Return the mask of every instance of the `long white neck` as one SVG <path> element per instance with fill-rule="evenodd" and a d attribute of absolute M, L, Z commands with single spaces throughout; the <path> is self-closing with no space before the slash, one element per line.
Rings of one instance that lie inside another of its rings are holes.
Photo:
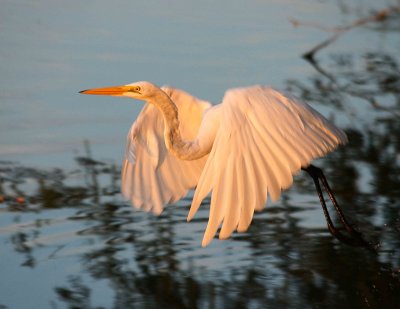
<path fill-rule="evenodd" d="M 156 95 L 149 99 L 148 102 L 155 105 L 162 113 L 164 118 L 164 136 L 165 142 L 167 149 L 173 153 L 177 157 L 183 160 L 194 160 L 199 158 L 204 155 L 199 152 L 198 145 L 195 141 L 187 141 L 182 139 L 179 128 L 179 123 L 178 110 L 176 105 L 166 93 L 160 89 L 159 90 Z"/>

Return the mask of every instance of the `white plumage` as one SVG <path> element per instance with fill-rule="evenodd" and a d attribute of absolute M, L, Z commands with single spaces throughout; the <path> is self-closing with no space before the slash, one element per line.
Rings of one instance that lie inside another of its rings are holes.
<path fill-rule="evenodd" d="M 164 123 L 162 114 L 154 105 L 146 104 L 129 131 L 127 138 L 126 152 L 121 174 L 122 178 L 121 185 L 122 194 L 137 208 L 142 208 L 147 211 L 151 210 L 156 214 L 160 214 L 166 204 L 175 202 L 187 194 L 188 190 L 196 186 L 207 157 L 191 161 L 180 160 L 167 150 L 164 140 Z M 184 139 L 193 140 L 196 136 L 202 119 L 202 115 L 205 110 L 211 107 L 210 103 L 198 100 L 182 91 L 167 87 L 161 89 L 170 96 L 178 108 L 180 120 L 180 130 Z"/>
<path fill-rule="evenodd" d="M 164 206 L 174 202 L 186 195 L 189 189 L 196 188 L 190 211 L 188 215 L 188 222 L 192 219 L 204 198 L 211 192 L 210 214 L 202 245 L 208 245 L 222 223 L 219 238 L 223 239 L 229 237 L 235 229 L 240 232 L 247 230 L 252 220 L 254 211 L 260 211 L 265 207 L 268 195 L 273 202 L 278 199 L 282 190 L 291 186 L 294 174 L 303 167 L 307 167 L 313 159 L 323 156 L 338 146 L 347 142 L 346 134 L 308 105 L 270 87 L 256 86 L 227 90 L 221 104 L 213 106 L 207 102 L 195 98 L 180 90 L 169 87 L 159 88 L 147 82 L 140 82 L 123 86 L 88 90 L 83 92 L 89 94 L 102 94 L 126 96 L 148 101 L 128 134 L 126 154 L 122 170 L 122 193 L 135 207 L 160 214 Z"/>

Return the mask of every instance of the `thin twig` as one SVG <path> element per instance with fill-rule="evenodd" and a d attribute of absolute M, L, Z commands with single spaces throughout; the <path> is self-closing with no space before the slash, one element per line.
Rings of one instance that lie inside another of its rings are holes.
<path fill-rule="evenodd" d="M 324 48 L 334 42 L 343 32 L 343 31 L 335 34 L 328 39 L 318 44 L 311 49 L 307 52 L 302 55 L 302 57 L 311 62 L 315 62 L 314 57 L 315 53 L 319 51 L 320 49 Z"/>
<path fill-rule="evenodd" d="M 376 12 L 372 15 L 367 17 L 361 18 L 355 21 L 348 25 L 339 27 L 331 28 L 326 27 L 322 25 L 315 23 L 307 22 L 303 22 L 292 18 L 290 21 L 295 27 L 304 26 L 308 26 L 322 30 L 335 33 L 332 36 L 322 42 L 318 44 L 302 55 L 306 59 L 310 61 L 314 59 L 315 54 L 320 50 L 326 47 L 336 41 L 338 37 L 346 32 L 371 22 L 381 22 L 387 19 L 390 14 L 396 12 L 400 12 L 400 5 L 395 7 L 389 7 Z"/>

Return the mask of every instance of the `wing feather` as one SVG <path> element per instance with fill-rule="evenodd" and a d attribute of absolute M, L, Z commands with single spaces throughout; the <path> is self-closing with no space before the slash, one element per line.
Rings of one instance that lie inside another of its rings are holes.
<path fill-rule="evenodd" d="M 214 237 L 221 223 L 220 239 L 229 237 L 234 230 L 245 231 L 249 227 L 255 210 L 260 210 L 264 208 L 269 195 L 272 201 L 278 200 L 282 190 L 290 187 L 293 181 L 293 175 L 303 166 L 307 166 L 312 160 L 333 150 L 340 144 L 347 143 L 347 138 L 344 132 L 337 128 L 316 111 L 306 104 L 268 87 L 255 86 L 251 87 L 230 90 L 225 94 L 221 107 L 220 123 L 212 148 L 196 189 L 188 217 L 189 221 L 196 212 L 205 196 L 212 190 L 209 219 L 202 243 L 203 247 L 208 245 Z"/>
<path fill-rule="evenodd" d="M 218 175 L 214 175 L 213 172 L 219 164 L 215 159 L 218 157 L 216 154 L 218 147 L 213 147 L 208 157 L 213 156 L 214 160 L 207 160 L 198 182 L 187 219 L 187 222 L 191 220 L 199 208 L 202 201 L 209 193 L 213 187 L 214 183 L 218 181 Z M 223 134 L 218 134 L 215 139 L 214 144 L 222 143 L 226 139 L 220 136 Z"/>
<path fill-rule="evenodd" d="M 221 239 L 225 239 L 229 237 L 233 231 L 237 229 L 239 222 L 242 208 L 242 204 L 244 201 L 244 199 L 240 201 L 239 191 L 242 184 L 240 180 L 243 176 L 242 174 L 242 170 L 238 169 L 238 168 L 243 160 L 243 157 L 234 155 L 235 153 L 239 153 L 241 146 L 238 142 L 238 140 L 234 140 L 230 139 L 232 147 L 232 151 L 230 155 L 231 160 L 230 161 L 226 168 L 227 181 L 226 185 L 228 192 L 232 193 L 225 196 L 225 202 L 227 206 L 231 205 L 235 203 L 236 207 L 230 211 L 225 210 L 226 215 L 224 218 L 221 230 L 219 237 Z"/>
<path fill-rule="evenodd" d="M 245 178 L 249 178 L 244 175 L 247 170 L 244 166 L 243 158 L 242 158 L 238 163 L 237 167 L 238 183 L 238 197 L 237 199 L 238 207 L 240 207 L 240 215 L 238 227 L 238 231 L 246 231 L 251 222 L 251 217 L 252 219 L 254 211 L 256 208 L 255 195 L 250 194 L 246 199 L 247 192 L 251 192 L 250 182 L 244 181 Z"/>
<path fill-rule="evenodd" d="M 121 173 L 122 178 L 121 189 L 123 196 L 130 200 L 134 207 L 143 209 L 148 211 L 152 210 L 155 214 L 160 214 L 166 204 L 175 202 L 187 194 L 188 190 L 196 186 L 207 157 L 191 161 L 183 161 L 173 156 L 166 148 L 164 140 L 164 122 L 162 114 L 155 106 L 146 104 L 128 133 L 126 151 Z M 208 102 L 197 99 L 183 91 L 169 87 L 163 87 L 162 90 L 168 94 L 177 106 L 179 115 L 181 136 L 186 139 L 194 139 L 198 132 L 202 118 L 203 112 L 211 106 Z"/>

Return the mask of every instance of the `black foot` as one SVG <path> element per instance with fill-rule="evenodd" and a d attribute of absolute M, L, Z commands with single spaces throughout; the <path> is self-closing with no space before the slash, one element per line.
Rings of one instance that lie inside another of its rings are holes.
<path fill-rule="evenodd" d="M 350 225 L 345 217 L 343 212 L 338 204 L 330 187 L 328 183 L 326 178 L 321 169 L 313 165 L 309 165 L 308 167 L 302 168 L 302 170 L 306 171 L 312 178 L 314 182 L 327 223 L 328 227 L 330 233 L 340 241 L 349 245 L 354 246 L 361 246 L 367 248 L 368 250 L 377 254 L 376 250 L 372 244 L 364 240 L 361 233 L 356 230 Z M 326 205 L 320 185 L 320 180 L 328 194 L 331 201 L 348 235 L 343 234 L 341 231 L 334 226 L 327 209 Z"/>

